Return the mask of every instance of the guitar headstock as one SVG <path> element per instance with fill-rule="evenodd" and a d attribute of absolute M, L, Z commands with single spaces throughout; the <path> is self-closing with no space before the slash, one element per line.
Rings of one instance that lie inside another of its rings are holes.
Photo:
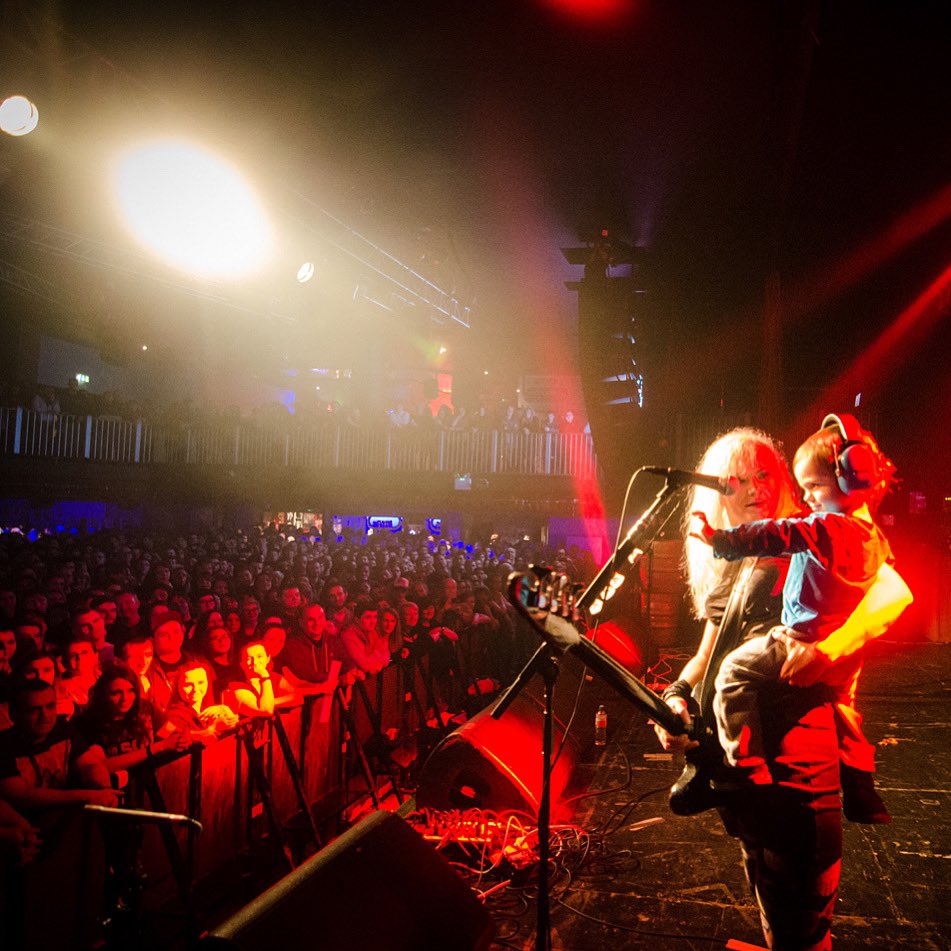
<path fill-rule="evenodd" d="M 577 604 L 577 599 L 583 589 L 582 585 L 574 582 L 565 574 L 543 566 L 532 565 L 527 573 L 512 573 L 509 577 L 509 593 L 511 600 L 522 607 L 537 620 L 545 615 L 554 615 L 573 622 L 582 620 L 582 616 Z"/>

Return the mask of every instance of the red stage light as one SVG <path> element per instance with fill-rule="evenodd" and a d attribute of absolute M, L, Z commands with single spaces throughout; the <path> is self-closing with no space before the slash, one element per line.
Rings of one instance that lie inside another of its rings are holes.
<path fill-rule="evenodd" d="M 951 264 L 906 307 L 885 330 L 838 378 L 825 388 L 821 395 L 801 417 L 794 432 L 802 430 L 833 407 L 849 406 L 855 393 L 880 388 L 886 383 L 890 373 L 900 367 L 914 348 L 919 345 L 940 316 L 947 310 L 951 296 Z"/>
<path fill-rule="evenodd" d="M 593 22 L 600 22 L 616 20 L 633 11 L 634 4 L 632 0 L 545 0 L 548 6 L 560 12 Z"/>

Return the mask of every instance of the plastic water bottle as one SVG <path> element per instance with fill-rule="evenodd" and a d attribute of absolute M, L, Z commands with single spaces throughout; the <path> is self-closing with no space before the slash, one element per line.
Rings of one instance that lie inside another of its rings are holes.
<path fill-rule="evenodd" d="M 607 739 L 607 725 L 608 719 L 606 710 L 604 705 L 600 705 L 595 716 L 595 747 L 606 747 Z"/>

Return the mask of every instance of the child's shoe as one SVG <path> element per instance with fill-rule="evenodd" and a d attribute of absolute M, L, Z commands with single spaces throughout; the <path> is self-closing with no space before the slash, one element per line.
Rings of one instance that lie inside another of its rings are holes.
<path fill-rule="evenodd" d="M 868 824 L 891 824 L 892 818 L 875 788 L 873 774 L 840 763 L 840 777 L 844 813 L 847 819 L 852 822 Z"/>

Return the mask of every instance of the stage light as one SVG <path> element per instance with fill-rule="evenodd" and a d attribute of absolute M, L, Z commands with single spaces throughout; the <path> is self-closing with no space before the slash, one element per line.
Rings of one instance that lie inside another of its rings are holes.
<path fill-rule="evenodd" d="M 17 137 L 27 135 L 37 127 L 38 121 L 38 109 L 32 102 L 22 95 L 14 95 L 4 100 L 0 105 L 0 130 L 12 136 Z"/>
<path fill-rule="evenodd" d="M 302 284 L 306 283 L 314 277 L 315 271 L 315 263 L 306 260 L 298 269 L 296 277 L 298 282 Z"/>
<path fill-rule="evenodd" d="M 170 139 L 153 141 L 130 149 L 120 156 L 113 169 L 113 188 L 120 212 L 136 237 L 170 264 L 198 276 L 213 279 L 232 278 L 258 271 L 268 262 L 272 249 L 272 231 L 266 215 L 248 183 L 231 164 L 200 147 L 178 140 Z"/>

